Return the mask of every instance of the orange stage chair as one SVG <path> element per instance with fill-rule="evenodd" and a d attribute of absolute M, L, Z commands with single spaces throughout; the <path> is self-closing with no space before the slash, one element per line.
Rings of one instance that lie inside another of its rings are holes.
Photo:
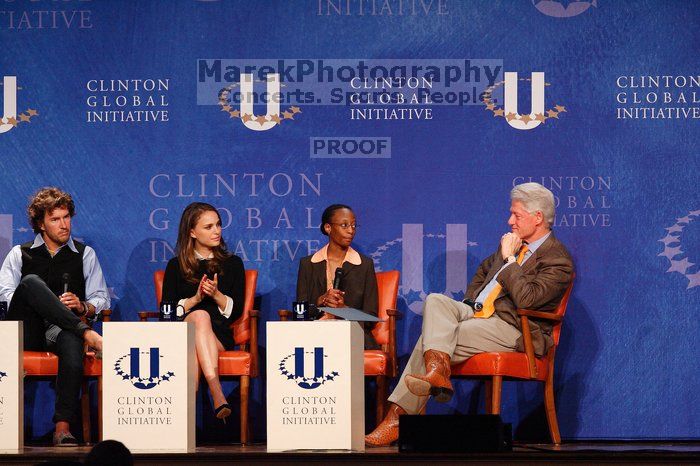
<path fill-rule="evenodd" d="M 258 270 L 245 270 L 245 296 L 242 316 L 231 325 L 235 344 L 239 346 L 239 350 L 220 352 L 218 364 L 220 377 L 240 377 L 240 405 L 241 417 L 240 421 L 241 429 L 240 437 L 242 445 L 249 443 L 250 425 L 248 412 L 250 388 L 250 377 L 257 377 L 258 359 L 258 344 L 257 340 L 258 322 L 259 311 L 253 309 L 258 274 Z M 164 276 L 165 272 L 158 269 L 154 274 L 154 281 L 157 305 L 161 302 Z M 145 321 L 149 318 L 158 318 L 160 313 L 143 311 L 138 313 L 140 321 Z"/>
<path fill-rule="evenodd" d="M 560 444 L 561 440 L 557 421 L 554 396 L 554 364 L 556 349 L 559 343 L 561 327 L 573 285 L 573 276 L 572 281 L 554 312 L 543 312 L 528 310 L 518 310 L 524 339 L 525 352 L 489 352 L 478 354 L 451 368 L 451 376 L 461 378 L 473 378 L 485 380 L 486 388 L 486 412 L 490 414 L 500 414 L 502 380 L 507 380 L 544 382 L 544 399 L 547 419 L 551 438 L 554 444 Z M 542 358 L 536 358 L 530 334 L 528 317 L 551 321 L 553 325 L 552 336 L 555 343 Z"/>

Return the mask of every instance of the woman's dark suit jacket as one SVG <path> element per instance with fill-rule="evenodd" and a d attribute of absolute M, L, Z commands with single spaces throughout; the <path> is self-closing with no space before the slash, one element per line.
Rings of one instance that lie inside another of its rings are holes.
<path fill-rule="evenodd" d="M 346 306 L 354 308 L 376 316 L 378 304 L 376 276 L 372 259 L 364 255 L 357 253 L 361 261 L 359 265 L 355 265 L 347 261 L 342 265 L 343 272 L 340 289 L 345 292 L 344 299 Z M 327 291 L 326 262 L 319 253 L 301 259 L 299 267 L 297 285 L 297 301 L 305 301 L 315 305 L 318 298 Z M 364 326 L 365 339 L 365 349 L 378 349 L 379 347 L 371 333 L 372 323 L 367 321 Z"/>

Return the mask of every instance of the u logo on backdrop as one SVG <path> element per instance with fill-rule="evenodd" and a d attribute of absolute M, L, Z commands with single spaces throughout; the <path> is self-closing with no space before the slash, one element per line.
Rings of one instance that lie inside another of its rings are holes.
<path fill-rule="evenodd" d="M 538 11 L 548 16 L 560 18 L 568 18 L 580 15 L 586 11 L 592 6 L 597 8 L 597 0 L 584 0 L 568 1 L 566 7 L 560 0 L 532 0 L 533 4 Z"/>
<path fill-rule="evenodd" d="M 469 246 L 477 246 L 476 242 L 467 240 L 467 224 L 447 224 L 444 232 L 424 233 L 424 224 L 402 224 L 402 236 L 386 242 L 369 255 L 374 261 L 376 271 L 395 269 L 401 270 L 401 280 L 400 293 L 411 311 L 418 315 L 422 314 L 423 302 L 430 292 L 440 290 L 444 294 L 459 300 L 463 299 L 464 291 L 469 278 L 467 272 L 467 255 Z M 444 270 L 444 277 L 440 279 L 435 270 Z"/>
<path fill-rule="evenodd" d="M 159 347 L 153 347 L 146 351 L 142 351 L 137 347 L 131 347 L 130 352 L 117 359 L 114 366 L 115 373 L 124 380 L 128 380 L 135 388 L 146 390 L 151 389 L 163 382 L 171 379 L 175 375 L 171 370 L 161 375 L 161 357 Z M 142 376 L 143 371 L 141 358 L 142 354 L 148 357 L 148 368 Z"/>
<path fill-rule="evenodd" d="M 258 94 L 254 88 L 254 75 L 249 73 L 241 73 L 239 83 L 232 84 L 222 89 L 219 93 L 219 98 L 218 102 L 222 111 L 229 114 L 229 118 L 240 119 L 246 128 L 256 131 L 265 131 L 271 129 L 285 120 L 293 120 L 296 114 L 301 113 L 301 109 L 295 105 L 280 113 L 280 103 L 282 99 L 280 77 L 279 73 L 269 73 L 266 77 L 266 92 Z M 253 105 L 258 100 L 266 104 L 266 114 L 255 115 Z M 234 109 L 235 100 L 240 101 L 240 109 Z M 237 88 L 241 88 L 239 93 L 233 92 Z"/>
<path fill-rule="evenodd" d="M 23 123 L 29 123 L 33 117 L 38 116 L 38 111 L 31 108 L 20 114 L 18 120 L 17 107 L 17 91 L 18 89 L 16 76 L 4 76 L 2 81 L 3 93 L 3 113 L 0 119 L 0 134 L 5 133 Z"/>
<path fill-rule="evenodd" d="M 567 111 L 566 107 L 556 104 L 551 108 L 545 110 L 545 86 L 550 86 L 550 82 L 546 84 L 544 72 L 532 72 L 530 78 L 519 78 L 517 72 L 504 72 L 504 80 L 487 87 L 483 95 L 485 110 L 491 111 L 494 117 L 503 117 L 511 127 L 520 130 L 530 130 L 536 128 L 550 119 L 559 119 L 560 114 Z M 518 107 L 518 82 L 531 82 L 531 108 L 529 113 L 521 114 Z M 504 107 L 498 107 L 495 103 L 493 97 L 493 91 L 504 85 Z"/>
<path fill-rule="evenodd" d="M 17 89 L 16 76 L 3 76 L 3 111 L 2 120 L 0 120 L 0 133 L 5 133 L 17 126 Z"/>
<path fill-rule="evenodd" d="M 665 273 L 678 273 L 684 276 L 688 281 L 687 289 L 694 288 L 700 286 L 700 269 L 696 263 L 690 262 L 688 255 L 689 251 L 692 255 L 697 252 L 697 242 L 693 242 L 694 234 L 683 230 L 689 227 L 700 218 L 700 209 L 689 211 L 685 216 L 676 218 L 676 222 L 669 227 L 665 228 L 667 234 L 657 242 L 664 243 L 664 250 L 656 256 L 667 258 L 670 266 Z M 687 235 L 690 240 L 685 240 Z"/>
<path fill-rule="evenodd" d="M 325 372 L 324 361 L 327 357 L 324 353 L 324 347 L 315 347 L 313 351 L 307 351 L 302 347 L 295 347 L 294 352 L 288 355 L 281 360 L 279 364 L 280 374 L 288 379 L 293 381 L 300 387 L 304 389 L 315 389 L 339 376 L 338 371 Z M 305 363 L 306 355 L 313 355 L 313 367 L 311 370 L 313 375 L 307 377 L 305 373 L 307 369 Z M 293 361 L 293 367 L 290 366 Z"/>

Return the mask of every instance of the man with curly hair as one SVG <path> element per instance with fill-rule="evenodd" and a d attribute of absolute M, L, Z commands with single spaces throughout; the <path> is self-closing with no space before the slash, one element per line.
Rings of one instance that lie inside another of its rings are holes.
<path fill-rule="evenodd" d="M 90 328 L 87 322 L 94 319 L 98 313 L 109 307 L 110 301 L 101 267 L 93 249 L 73 239 L 71 235 L 71 220 L 75 213 L 75 206 L 70 194 L 53 187 L 40 189 L 32 198 L 27 210 L 31 225 L 36 235 L 33 241 L 13 247 L 0 268 L 0 300 L 10 303 L 7 320 L 23 321 L 24 331 L 24 349 L 34 351 L 53 351 L 59 359 L 56 389 L 55 413 L 53 419 L 56 426 L 52 442 L 57 446 L 75 446 L 78 442 L 70 432 L 69 423 L 77 418 L 81 383 L 83 374 L 83 351 L 85 342 L 100 354 L 102 347 L 102 337 Z"/>

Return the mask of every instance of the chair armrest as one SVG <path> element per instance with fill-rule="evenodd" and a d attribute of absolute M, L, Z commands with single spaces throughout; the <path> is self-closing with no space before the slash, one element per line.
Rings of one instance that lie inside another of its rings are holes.
<path fill-rule="evenodd" d="M 386 312 L 389 317 L 388 323 L 389 325 L 389 340 L 387 346 L 387 352 L 389 356 L 390 377 L 396 377 L 398 373 L 398 367 L 396 355 L 396 321 L 401 315 L 399 311 L 395 309 L 387 309 Z"/>
<path fill-rule="evenodd" d="M 545 312 L 529 310 L 518 309 L 517 312 L 519 317 L 524 317 L 524 316 L 542 319 L 554 321 L 562 321 L 562 316 L 556 314 Z"/>
<path fill-rule="evenodd" d="M 526 357 L 527 358 L 530 376 L 531 379 L 535 379 L 537 376 L 537 371 L 536 362 L 530 329 L 529 322 L 527 316 L 520 316 L 522 333 Z"/>
<path fill-rule="evenodd" d="M 159 318 L 159 312 L 151 311 L 139 311 L 138 313 L 139 321 L 144 322 L 145 322 L 150 318 Z"/>
<path fill-rule="evenodd" d="M 251 334 L 250 342 L 251 364 L 251 377 L 257 377 L 258 369 L 258 328 L 259 310 L 249 310 L 250 322 L 250 336 Z"/>
<path fill-rule="evenodd" d="M 278 310 L 278 315 L 281 321 L 286 321 L 291 320 L 292 316 L 292 312 L 288 310 L 285 310 L 282 309 Z"/>
<path fill-rule="evenodd" d="M 86 324 L 91 328 L 92 328 L 95 323 L 99 321 L 108 322 L 110 321 L 111 311 L 110 309 L 104 309 L 103 311 L 90 317 L 88 317 L 87 312 L 85 315 L 79 316 L 81 321 Z"/>

